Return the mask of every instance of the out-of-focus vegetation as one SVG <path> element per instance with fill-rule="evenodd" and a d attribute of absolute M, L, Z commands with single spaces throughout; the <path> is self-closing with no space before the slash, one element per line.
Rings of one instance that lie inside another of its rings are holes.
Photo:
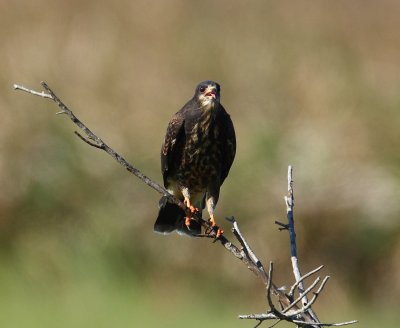
<path fill-rule="evenodd" d="M 158 154 L 168 120 L 192 95 L 196 83 L 211 78 L 222 85 L 222 102 L 231 114 L 236 127 L 238 143 L 237 158 L 222 191 L 217 213 L 229 238 L 229 225 L 221 219 L 234 214 L 260 257 L 275 261 L 277 285 L 292 282 L 287 235 L 277 231 L 273 220 L 285 217 L 284 200 L 287 164 L 295 165 L 296 214 L 299 251 L 303 272 L 324 263 L 332 278 L 315 310 L 325 322 L 361 319 L 360 327 L 398 327 L 400 284 L 400 4 L 396 1 L 162 1 L 73 1 L 0 1 L 0 323 L 2 327 L 125 327 L 129 326 L 168 327 L 250 327 L 253 323 L 236 320 L 236 314 L 264 311 L 265 299 L 259 283 L 244 266 L 215 244 L 174 235 L 163 237 L 152 232 L 159 197 L 101 152 L 87 146 L 72 134 L 75 128 L 65 117 L 55 116 L 56 106 L 47 100 L 12 91 L 13 82 L 39 89 L 39 82 L 44 79 L 90 128 L 145 173 L 161 182 Z"/>

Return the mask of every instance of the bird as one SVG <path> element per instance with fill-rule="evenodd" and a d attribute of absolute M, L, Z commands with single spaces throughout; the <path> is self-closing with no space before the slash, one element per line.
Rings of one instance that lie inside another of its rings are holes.
<path fill-rule="evenodd" d="M 191 213 L 196 213 L 201 216 L 203 210 L 206 206 L 210 217 L 209 222 L 211 226 L 216 228 L 216 238 L 220 237 L 223 232 L 216 224 L 215 215 L 215 209 L 218 202 L 221 186 L 228 175 L 236 154 L 236 137 L 232 120 L 220 102 L 221 96 L 221 89 L 219 84 L 213 81 L 207 80 L 198 84 L 193 97 L 174 115 L 168 124 L 165 137 L 161 149 L 161 169 L 165 188 L 189 208 Z M 176 204 L 171 202 L 167 196 L 163 196 L 159 202 L 159 212 L 154 227 L 155 232 L 166 234 L 176 230 L 179 234 L 194 236 L 201 234 L 201 224 L 195 220 Z"/>

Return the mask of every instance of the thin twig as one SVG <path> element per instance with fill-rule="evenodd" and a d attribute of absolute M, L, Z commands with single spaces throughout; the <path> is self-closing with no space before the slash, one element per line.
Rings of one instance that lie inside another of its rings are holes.
<path fill-rule="evenodd" d="M 285 197 L 285 201 L 287 208 L 288 228 L 290 240 L 290 250 L 292 262 L 293 269 L 296 281 L 299 281 L 299 291 L 302 292 L 304 291 L 304 286 L 300 280 L 301 276 L 300 270 L 298 265 L 297 256 L 296 235 L 294 227 L 294 218 L 293 211 L 294 205 L 293 184 L 293 180 L 292 176 L 293 172 L 292 166 L 288 166 L 288 193 Z"/>
<path fill-rule="evenodd" d="M 254 325 L 254 328 L 258 328 L 262 323 L 264 321 L 260 320 L 259 321 L 256 325 L 255 327 Z"/>
<path fill-rule="evenodd" d="M 296 289 L 299 283 L 304 281 L 307 278 L 313 274 L 321 270 L 324 266 L 325 265 L 322 265 L 304 275 L 297 281 L 293 284 L 288 294 L 289 297 L 293 297 L 295 289 Z"/>
<path fill-rule="evenodd" d="M 261 262 L 257 257 L 250 247 L 249 245 L 241 233 L 238 224 L 236 220 L 235 220 L 233 216 L 231 221 L 233 225 L 233 232 L 238 240 L 242 246 L 246 254 L 250 259 L 258 268 L 262 273 L 266 273 L 265 272 L 264 268 Z"/>
<path fill-rule="evenodd" d="M 287 320 L 287 316 L 276 309 L 272 301 L 271 296 L 272 277 L 273 275 L 273 263 L 274 262 L 270 261 L 269 266 L 268 278 L 267 289 L 267 296 L 268 304 L 270 308 L 270 312 L 274 314 L 275 316 L 281 320 Z"/>
<path fill-rule="evenodd" d="M 266 320 L 270 320 L 279 319 L 274 313 L 270 312 L 267 313 L 257 314 L 239 315 L 238 318 L 241 319 L 251 319 L 263 321 Z"/>
<path fill-rule="evenodd" d="M 265 314 L 261 314 L 241 315 L 240 314 L 239 319 L 250 319 L 257 320 L 261 322 L 268 320 L 281 320 L 272 313 L 267 313 Z M 312 324 L 313 326 L 322 327 L 343 326 L 358 323 L 358 320 L 352 320 L 350 321 L 338 323 L 314 323 Z M 295 319 L 289 321 L 299 325 L 304 326 L 310 325 L 310 323 L 308 322 Z"/>
<path fill-rule="evenodd" d="M 358 320 L 351 320 L 353 321 L 349 321 L 340 323 L 315 323 L 312 325 L 323 327 L 341 326 L 349 325 L 353 324 L 358 323 Z M 301 326 L 308 324 L 308 323 L 303 321 L 297 320 L 293 320 L 293 323 L 300 325 L 303 325 Z"/>
<path fill-rule="evenodd" d="M 275 224 L 280 226 L 279 231 L 288 230 L 288 224 L 285 224 L 279 221 L 275 221 Z"/>
<path fill-rule="evenodd" d="M 281 319 L 278 319 L 275 323 L 268 327 L 269 328 L 273 328 L 274 327 L 282 321 Z M 261 320 L 260 322 L 262 322 Z"/>
<path fill-rule="evenodd" d="M 98 144 L 92 142 L 86 138 L 84 137 L 76 131 L 74 133 L 83 141 L 93 147 L 101 149 L 104 149 L 102 145 L 98 145 Z"/>
<path fill-rule="evenodd" d="M 274 312 L 275 308 L 275 307 L 272 301 L 271 296 L 272 277 L 273 273 L 273 263 L 274 262 L 270 261 L 269 266 L 268 278 L 267 287 L 267 298 L 268 304 L 272 312 Z"/>
<path fill-rule="evenodd" d="M 49 94 L 46 94 L 44 91 L 40 92 L 35 91 L 27 88 L 21 85 L 15 84 L 13 86 L 15 90 L 20 90 L 31 94 L 45 98 L 53 99 L 51 98 L 53 97 Z"/>
<path fill-rule="evenodd" d="M 316 277 L 318 278 L 296 299 L 286 308 L 281 312 L 285 313 L 292 308 L 306 295 L 317 285 L 320 280 L 320 277 Z"/>
<path fill-rule="evenodd" d="M 326 276 L 321 283 L 321 284 L 318 290 L 314 294 L 313 298 L 307 303 L 309 304 L 304 305 L 303 308 L 300 309 L 291 313 L 290 315 L 293 316 L 295 316 L 305 312 L 309 309 L 310 309 L 312 305 L 313 305 L 320 293 L 323 289 L 330 277 L 328 276 Z"/>

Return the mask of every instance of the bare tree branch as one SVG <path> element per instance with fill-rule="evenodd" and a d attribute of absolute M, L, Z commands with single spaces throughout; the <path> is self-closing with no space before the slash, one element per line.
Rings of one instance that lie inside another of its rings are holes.
<path fill-rule="evenodd" d="M 77 132 L 75 132 L 80 139 L 89 145 L 98 149 L 104 150 L 108 154 L 128 171 L 133 174 L 141 180 L 147 185 L 155 190 L 164 196 L 168 197 L 170 201 L 176 204 L 186 211 L 189 211 L 185 204 L 171 194 L 163 187 L 145 175 L 139 170 L 126 161 L 125 159 L 110 147 L 94 133 L 62 102 L 45 82 L 41 82 L 41 84 L 47 92 L 40 92 L 32 90 L 20 85 L 14 84 L 14 89 L 26 92 L 30 94 L 53 100 L 57 104 L 60 109 L 59 113 L 66 114 L 71 120 L 75 124 L 89 137 L 87 139 Z M 240 260 L 253 272 L 260 276 L 260 272 L 257 266 L 245 252 L 237 247 L 232 243 L 222 234 L 218 239 L 218 240 L 227 250 Z M 200 218 L 195 212 L 194 217 L 210 232 L 206 235 L 201 235 L 198 237 L 207 237 L 216 238 L 216 227 L 212 227 L 210 223 Z M 278 296 L 279 301 L 286 306 L 290 305 L 290 301 L 286 295 L 275 286 L 273 284 L 272 289 L 275 295 Z M 266 283 L 267 278 L 263 277 L 263 281 Z M 230 222 L 235 219 L 231 218 Z M 239 231 L 238 229 L 233 231 Z M 192 216 L 194 215 L 190 212 Z"/>
<path fill-rule="evenodd" d="M 287 178 L 288 176 L 288 194 L 284 197 L 287 209 L 288 228 L 290 240 L 290 246 L 291 260 L 295 279 L 298 283 L 298 287 L 299 293 L 303 294 L 302 301 L 304 307 L 308 302 L 307 296 L 304 292 L 304 287 L 303 280 L 301 280 L 301 272 L 298 263 L 295 228 L 294 225 L 294 216 L 293 212 L 294 206 L 293 176 L 293 168 L 289 164 Z M 315 322 L 319 322 L 318 318 L 311 308 L 308 312 Z"/>
<path fill-rule="evenodd" d="M 103 150 L 116 160 L 122 166 L 141 180 L 146 184 L 164 196 L 168 197 L 170 201 L 176 204 L 186 211 L 188 211 L 188 209 L 184 203 L 171 194 L 163 187 L 145 175 L 139 170 L 127 162 L 124 158 L 111 148 L 85 125 L 75 115 L 55 94 L 52 90 L 45 82 L 41 82 L 41 84 L 48 93 L 35 91 L 20 85 L 14 84 L 14 89 L 23 91 L 34 95 L 39 96 L 53 100 L 61 110 L 59 113 L 66 114 L 71 120 L 75 124 L 88 136 L 88 140 L 76 131 L 75 133 L 79 138 L 89 145 L 97 148 Z M 218 240 L 224 245 L 226 249 L 230 251 L 234 256 L 238 258 L 248 266 L 252 267 L 257 264 L 251 261 L 246 255 L 222 235 Z M 195 217 L 201 222 L 205 228 L 210 230 L 210 237 L 215 237 L 216 229 L 213 229 L 209 223 L 199 217 Z M 229 221 L 233 222 L 233 218 Z"/>
<path fill-rule="evenodd" d="M 237 221 L 233 217 L 227 219 L 233 224 L 232 231 L 242 248 L 240 249 L 232 243 L 223 235 L 217 238 L 216 233 L 218 227 L 212 227 L 210 223 L 204 220 L 198 215 L 192 214 L 185 204 L 171 194 L 163 187 L 145 175 L 129 163 L 120 155 L 110 147 L 75 116 L 73 112 L 60 100 L 45 82 L 40 82 L 46 91 L 38 92 L 14 83 L 14 89 L 26 92 L 33 95 L 53 100 L 61 110 L 56 114 L 65 114 L 83 131 L 87 138 L 75 131 L 76 135 L 83 141 L 93 147 L 103 150 L 127 170 L 153 189 L 164 196 L 190 214 L 204 227 L 206 233 L 198 235 L 198 237 L 208 237 L 220 242 L 228 251 L 242 262 L 263 281 L 266 287 L 268 305 L 270 309 L 267 313 L 261 314 L 239 315 L 240 319 L 254 319 L 259 321 L 256 327 L 266 320 L 279 320 L 270 327 L 272 327 L 283 320 L 291 322 L 301 327 L 341 326 L 356 323 L 357 321 L 329 324 L 320 323 L 311 308 L 314 303 L 324 288 L 329 276 L 325 277 L 309 303 L 306 295 L 321 281 L 319 277 L 305 290 L 303 282 L 306 278 L 319 271 L 323 266 L 317 268 L 302 276 L 298 264 L 296 245 L 296 236 L 294 228 L 293 209 L 294 205 L 292 171 L 293 167 L 289 166 L 288 175 L 288 194 L 285 198 L 287 209 L 288 224 L 277 222 L 281 230 L 288 230 L 290 235 L 291 257 L 295 280 L 288 296 L 272 282 L 273 268 L 274 263 L 270 262 L 268 274 L 265 270 L 261 262 L 257 257 L 240 231 Z M 277 310 L 272 301 L 271 294 L 275 295 L 283 308 L 282 312 Z M 299 297 L 293 300 L 296 287 L 299 291 Z M 303 304 L 301 308 L 295 305 L 301 300 Z"/>
<path fill-rule="evenodd" d="M 294 204 L 293 181 L 292 175 L 293 171 L 292 166 L 288 166 L 288 194 L 284 197 L 287 208 L 288 228 L 290 240 L 290 249 L 292 265 L 295 278 L 298 283 L 298 289 L 301 294 L 304 290 L 304 286 L 301 277 L 300 269 L 298 265 L 297 252 L 296 239 L 296 235 L 294 225 L 294 219 L 293 212 Z M 303 300 L 303 304 L 308 303 L 306 295 Z"/>
<path fill-rule="evenodd" d="M 320 277 L 317 277 L 313 283 L 308 288 L 304 289 L 304 280 L 314 274 L 320 271 L 323 267 L 322 265 L 302 276 L 300 272 L 297 255 L 296 237 L 294 225 L 293 206 L 294 208 L 293 183 L 293 169 L 289 165 L 288 172 L 288 193 L 285 197 L 285 203 L 287 207 L 287 211 L 288 225 L 278 221 L 274 222 L 280 226 L 279 230 L 288 230 L 290 239 L 291 261 L 295 278 L 295 282 L 292 286 L 287 297 L 292 300 L 291 304 L 285 305 L 282 311 L 277 310 L 272 301 L 271 296 L 273 265 L 270 263 L 267 286 L 267 298 L 269 309 L 266 313 L 260 314 L 240 315 L 239 318 L 244 319 L 253 319 L 257 320 L 261 323 L 266 320 L 279 320 L 276 324 L 283 320 L 291 322 L 301 327 L 306 327 L 339 326 L 356 323 L 358 321 L 352 321 L 334 324 L 329 324 L 321 323 L 311 308 L 324 288 L 330 276 L 326 276 L 321 283 L 318 289 L 309 302 L 307 296 L 320 282 Z M 243 236 L 239 233 L 240 242 L 244 248 L 248 248 Z M 296 288 L 298 289 L 299 295 L 294 301 L 293 299 Z M 302 301 L 302 307 L 298 308 L 297 303 Z M 308 320 L 299 319 L 299 316 L 306 317 Z"/>

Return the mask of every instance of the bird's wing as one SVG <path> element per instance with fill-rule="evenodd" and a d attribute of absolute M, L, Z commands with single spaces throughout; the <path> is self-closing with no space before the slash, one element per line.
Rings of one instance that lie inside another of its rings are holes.
<path fill-rule="evenodd" d="M 182 110 L 181 110 L 175 114 L 169 123 L 167 129 L 166 135 L 162 146 L 161 153 L 161 169 L 163 174 L 164 182 L 164 186 L 166 183 L 166 179 L 171 170 L 173 170 L 173 167 L 176 162 L 179 151 L 179 148 L 182 143 L 182 141 L 185 137 L 184 124 L 184 114 Z"/>
<path fill-rule="evenodd" d="M 220 181 L 221 186 L 227 176 L 231 167 L 235 156 L 236 150 L 236 139 L 234 127 L 231 119 L 228 113 L 224 109 L 221 113 L 221 122 L 220 120 L 221 128 L 221 137 L 223 141 L 222 146 L 222 164 Z"/>

